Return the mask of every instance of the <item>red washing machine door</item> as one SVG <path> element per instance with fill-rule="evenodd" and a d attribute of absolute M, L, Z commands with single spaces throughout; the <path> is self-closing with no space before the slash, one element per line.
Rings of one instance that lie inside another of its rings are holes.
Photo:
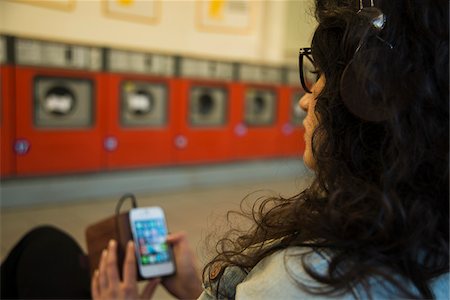
<path fill-rule="evenodd" d="M 279 155 L 279 133 L 281 124 L 279 116 L 279 102 L 280 100 L 279 89 L 276 87 L 261 85 L 253 85 L 237 84 L 237 88 L 239 92 L 236 100 L 237 104 L 233 113 L 234 124 L 233 147 L 234 155 L 237 160 L 246 159 L 274 157 Z"/>
<path fill-rule="evenodd" d="M 227 161 L 232 159 L 231 152 L 231 138 L 232 126 L 229 115 L 231 102 L 234 97 L 234 92 L 229 83 L 217 81 L 178 79 L 176 89 L 177 95 L 175 107 L 176 106 L 178 119 L 177 132 L 174 142 L 177 162 L 182 163 L 203 163 Z"/>
<path fill-rule="evenodd" d="M 58 174 L 101 170 L 102 165 L 102 126 L 104 122 L 104 112 L 102 103 L 105 99 L 104 92 L 104 80 L 101 74 L 84 71 L 73 71 L 42 68 L 16 67 L 16 99 L 17 137 L 14 145 L 16 153 L 17 171 L 18 175 L 33 175 Z"/>
<path fill-rule="evenodd" d="M 108 106 L 109 110 L 107 132 L 104 144 L 106 152 L 108 169 L 117 169 L 147 167 L 170 164 L 174 163 L 174 150 L 172 146 L 174 132 L 173 117 L 173 109 L 175 100 L 173 96 L 173 80 L 169 79 L 136 75 L 127 75 L 109 74 Z"/>
<path fill-rule="evenodd" d="M 15 173 L 15 158 L 13 149 L 14 129 L 15 120 L 14 116 L 13 103 L 14 105 L 13 96 L 14 89 L 13 66 L 0 66 L 0 131 L 1 149 L 0 176 L 3 178 L 11 176 Z"/>
<path fill-rule="evenodd" d="M 301 157 L 303 154 L 305 145 L 304 136 L 303 120 L 307 113 L 300 108 L 299 103 L 300 98 L 304 95 L 304 91 L 301 89 L 288 86 L 284 86 L 281 88 L 280 107 L 280 116 L 282 125 L 279 132 L 279 155 L 285 157 Z"/>

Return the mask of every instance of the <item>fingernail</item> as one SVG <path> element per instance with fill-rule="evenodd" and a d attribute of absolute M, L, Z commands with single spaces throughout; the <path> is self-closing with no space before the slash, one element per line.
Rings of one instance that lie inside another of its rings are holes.
<path fill-rule="evenodd" d="M 104 249 L 102 252 L 102 257 L 105 257 L 107 254 L 107 249 Z"/>
<path fill-rule="evenodd" d="M 111 239 L 109 242 L 109 246 L 110 248 L 115 246 L 115 240 Z"/>

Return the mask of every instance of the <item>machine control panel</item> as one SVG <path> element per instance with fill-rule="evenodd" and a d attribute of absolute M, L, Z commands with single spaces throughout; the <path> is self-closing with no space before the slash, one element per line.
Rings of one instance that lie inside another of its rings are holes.
<path fill-rule="evenodd" d="M 146 74 L 164 76 L 173 76 L 175 73 L 175 58 L 171 56 L 139 52 L 128 51 L 112 49 L 107 53 L 108 70 L 115 72 L 134 73 Z"/>
<path fill-rule="evenodd" d="M 50 42 L 37 40 L 18 38 L 15 43 L 15 54 L 16 60 L 19 65 L 24 65 L 50 67 L 59 67 L 95 71 L 100 71 L 102 68 L 102 56 L 100 48 L 74 45 L 55 42 Z"/>
<path fill-rule="evenodd" d="M 215 61 L 195 59 L 193 58 L 186 58 L 182 57 L 180 61 L 180 75 L 183 77 L 195 78 L 210 79 L 229 81 L 233 80 L 233 63 Z"/>
<path fill-rule="evenodd" d="M 291 86 L 295 86 L 300 87 L 300 81 L 299 76 L 298 69 L 295 69 L 290 68 L 286 69 L 286 78 L 287 82 L 286 83 Z"/>
<path fill-rule="evenodd" d="M 245 64 L 241 64 L 239 67 L 239 80 L 244 81 L 258 83 L 274 84 L 278 84 L 282 83 L 282 68 L 271 67 L 256 65 Z"/>
<path fill-rule="evenodd" d="M 6 43 L 6 38 L 4 36 L 0 36 L 0 64 L 2 64 L 6 63 L 7 58 Z"/>

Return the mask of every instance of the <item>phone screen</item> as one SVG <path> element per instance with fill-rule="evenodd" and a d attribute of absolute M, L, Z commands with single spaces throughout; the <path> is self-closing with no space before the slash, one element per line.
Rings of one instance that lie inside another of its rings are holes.
<path fill-rule="evenodd" d="M 168 246 L 166 242 L 167 230 L 165 224 L 164 219 L 149 219 L 145 220 L 138 220 L 134 222 L 138 250 L 140 263 L 143 266 L 159 264 L 169 262 L 171 259 Z"/>

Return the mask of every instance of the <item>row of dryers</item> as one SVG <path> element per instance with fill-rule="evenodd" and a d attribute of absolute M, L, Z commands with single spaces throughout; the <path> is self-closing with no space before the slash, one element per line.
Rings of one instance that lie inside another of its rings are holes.
<path fill-rule="evenodd" d="M 297 104 L 302 92 L 298 84 L 297 71 L 273 67 L 158 54 L 69 44 L 7 36 L 1 36 L 0 40 L 1 100 L 1 178 L 148 167 L 165 165 L 209 163 L 272 157 L 299 156 L 303 148 L 302 113 Z"/>

